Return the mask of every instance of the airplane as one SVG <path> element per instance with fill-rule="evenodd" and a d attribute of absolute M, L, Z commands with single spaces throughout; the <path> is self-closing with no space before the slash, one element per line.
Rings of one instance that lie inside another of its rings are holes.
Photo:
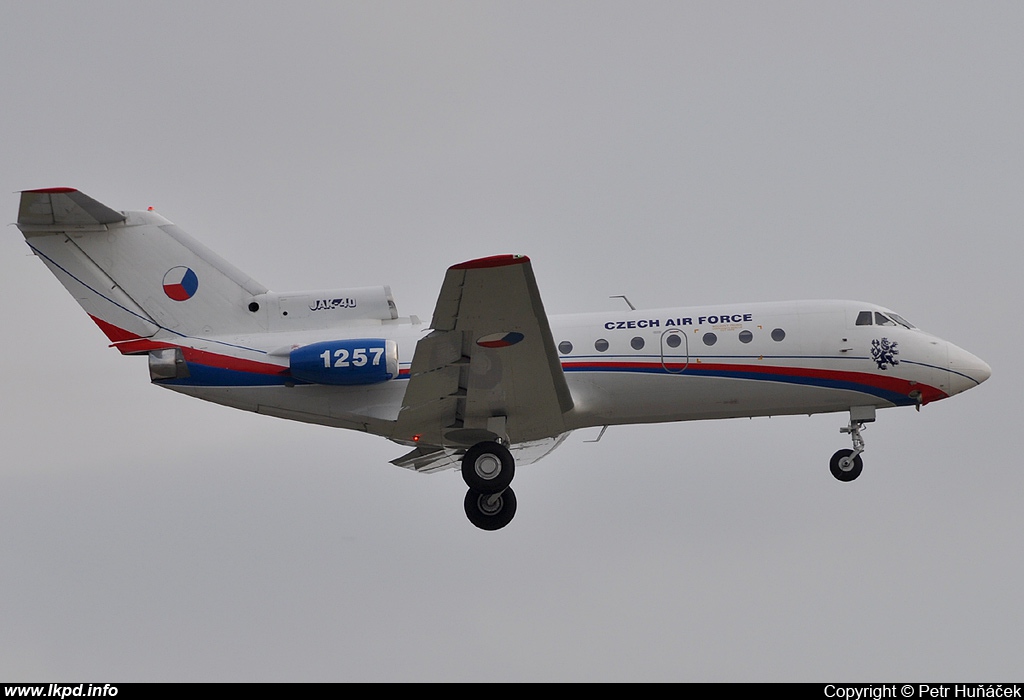
<path fill-rule="evenodd" d="M 838 481 L 851 482 L 863 472 L 864 430 L 879 408 L 926 405 L 978 386 L 992 375 L 986 362 L 951 343 L 924 332 L 887 308 L 864 302 L 839 300 L 741 303 L 681 308 L 635 309 L 627 298 L 628 311 L 547 316 L 528 256 L 498 255 L 461 262 L 447 269 L 430 322 L 399 315 L 389 286 L 274 293 L 153 211 L 117 211 L 70 187 L 22 190 L 17 224 L 30 247 L 122 354 L 147 356 L 151 383 L 193 397 L 265 415 L 375 434 L 410 450 L 390 463 L 425 474 L 459 468 L 467 487 L 463 508 L 473 526 L 496 531 L 512 521 L 518 505 L 511 486 L 516 466 L 533 463 L 550 453 L 574 430 L 614 425 L 747 417 L 847 412 L 852 449 L 838 449 L 828 466 Z"/>

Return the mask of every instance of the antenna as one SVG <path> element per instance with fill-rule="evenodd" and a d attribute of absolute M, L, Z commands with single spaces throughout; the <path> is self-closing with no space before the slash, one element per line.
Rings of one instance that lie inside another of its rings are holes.
<path fill-rule="evenodd" d="M 624 300 L 626 304 L 630 307 L 631 310 L 635 311 L 636 307 L 631 303 L 625 295 L 613 295 L 608 298 L 620 298 Z"/>

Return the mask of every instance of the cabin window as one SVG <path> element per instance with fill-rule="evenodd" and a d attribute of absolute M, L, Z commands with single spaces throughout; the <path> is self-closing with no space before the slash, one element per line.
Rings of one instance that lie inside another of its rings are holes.
<path fill-rule="evenodd" d="M 771 333 L 772 339 L 777 342 L 781 342 L 786 336 L 786 334 L 784 330 L 780 328 L 775 328 Z"/>
<path fill-rule="evenodd" d="M 858 315 L 856 322 L 856 325 L 861 326 L 869 326 L 873 324 L 871 311 L 861 311 Z"/>
<path fill-rule="evenodd" d="M 676 348 L 680 346 L 682 341 L 679 333 L 670 333 L 665 340 L 666 345 L 672 348 Z"/>
<path fill-rule="evenodd" d="M 609 342 L 605 339 L 597 339 L 594 344 L 595 349 L 599 352 L 603 352 L 607 351 L 609 347 Z"/>
<path fill-rule="evenodd" d="M 644 348 L 645 342 L 643 338 L 639 336 L 631 338 L 630 345 L 635 350 L 640 350 Z"/>
<path fill-rule="evenodd" d="M 568 354 L 572 352 L 573 346 L 571 342 L 567 341 L 563 341 L 558 344 L 558 349 L 561 354 Z"/>
<path fill-rule="evenodd" d="M 743 343 L 749 343 L 753 340 L 753 335 L 751 331 L 747 330 L 743 330 L 738 334 L 739 340 Z"/>
<path fill-rule="evenodd" d="M 879 312 L 875 312 L 875 325 L 884 326 L 893 326 L 897 325 L 893 320 L 889 318 L 885 315 Z"/>
<path fill-rule="evenodd" d="M 705 345 L 709 346 L 713 346 L 717 341 L 717 337 L 715 333 L 709 332 L 703 335 L 702 339 Z"/>

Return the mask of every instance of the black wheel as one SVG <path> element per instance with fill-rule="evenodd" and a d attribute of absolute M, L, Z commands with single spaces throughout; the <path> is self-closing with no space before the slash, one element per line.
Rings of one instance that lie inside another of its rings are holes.
<path fill-rule="evenodd" d="M 492 531 L 505 527 L 514 517 L 517 506 L 515 494 L 511 488 L 507 488 L 499 494 L 485 494 L 471 488 L 467 492 L 464 503 L 465 510 L 467 517 L 473 525 L 483 530 Z"/>
<path fill-rule="evenodd" d="M 853 454 L 853 450 L 847 449 L 841 449 L 834 454 L 830 461 L 830 470 L 833 476 L 837 479 L 844 482 L 854 481 L 861 473 L 863 468 L 863 462 L 859 454 L 851 460 L 849 456 Z"/>
<path fill-rule="evenodd" d="M 498 443 L 489 441 L 478 443 L 467 451 L 462 460 L 462 474 L 465 482 L 469 488 L 487 494 L 501 492 L 509 486 L 514 476 L 514 459 L 508 449 Z"/>

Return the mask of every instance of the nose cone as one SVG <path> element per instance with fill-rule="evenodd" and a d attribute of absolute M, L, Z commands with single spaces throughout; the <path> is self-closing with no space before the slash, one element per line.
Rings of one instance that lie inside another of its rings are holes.
<path fill-rule="evenodd" d="M 951 390 L 953 394 L 962 392 L 979 385 L 991 376 L 991 367 L 978 357 L 954 345 L 948 344 L 948 354 Z"/>

